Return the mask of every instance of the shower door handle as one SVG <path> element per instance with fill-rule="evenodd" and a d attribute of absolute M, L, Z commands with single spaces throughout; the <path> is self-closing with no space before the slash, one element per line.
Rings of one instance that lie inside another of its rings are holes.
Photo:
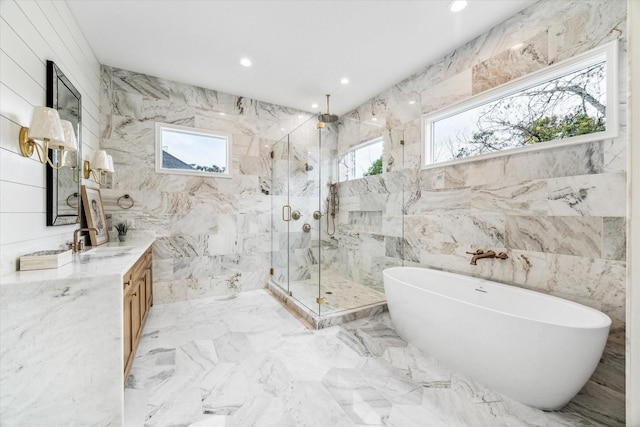
<path fill-rule="evenodd" d="M 291 220 L 291 206 L 289 205 L 283 205 L 282 208 L 282 220 L 286 222 L 292 221 Z M 285 218 L 285 211 L 287 215 Z"/>

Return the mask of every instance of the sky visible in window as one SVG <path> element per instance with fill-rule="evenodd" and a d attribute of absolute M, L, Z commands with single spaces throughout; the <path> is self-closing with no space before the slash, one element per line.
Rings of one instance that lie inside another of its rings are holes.
<path fill-rule="evenodd" d="M 222 168 L 227 168 L 227 139 L 213 136 L 201 135 L 180 132 L 173 130 L 162 130 L 162 150 L 190 165 L 210 166 L 215 165 Z"/>

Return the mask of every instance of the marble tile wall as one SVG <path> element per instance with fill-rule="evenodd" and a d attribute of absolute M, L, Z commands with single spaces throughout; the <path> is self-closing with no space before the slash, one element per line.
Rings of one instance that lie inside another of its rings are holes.
<path fill-rule="evenodd" d="M 264 287 L 271 264 L 271 159 L 269 154 L 275 142 L 310 118 L 310 114 L 254 100 L 119 69 L 103 66 L 101 76 L 100 146 L 113 155 L 116 170 L 109 188 L 102 188 L 106 214 L 112 215 L 112 224 L 122 220 L 131 221 L 134 229 L 154 231 L 157 237 L 154 247 L 154 296 L 156 304 L 228 294 Z M 155 173 L 155 126 L 157 122 L 223 131 L 232 134 L 232 179 Z M 135 202 L 134 208 L 126 210 L 117 207 L 117 198 L 129 193 Z"/>
<path fill-rule="evenodd" d="M 379 291 L 383 292 L 382 269 L 402 264 L 401 256 L 390 256 L 386 248 L 391 242 L 402 238 L 404 172 L 402 171 L 404 156 L 404 147 L 402 143 L 404 135 L 403 129 L 387 129 L 384 124 L 384 118 L 378 118 L 375 122 L 359 117 L 356 111 L 338 123 L 337 153 L 339 160 L 351 147 L 382 137 L 384 142 L 383 166 L 384 174 L 348 181 L 341 181 L 338 187 L 339 207 L 337 215 L 337 231 L 334 239 L 337 243 L 338 254 L 336 268 L 345 277 Z"/>
<path fill-rule="evenodd" d="M 340 184 L 341 206 L 339 252 L 350 267 L 368 283 L 367 276 L 376 276 L 385 265 L 404 261 L 405 265 L 427 266 L 490 279 L 559 296 L 602 310 L 614 320 L 604 359 L 590 387 L 597 392 L 596 400 L 610 394 L 621 402 L 624 394 L 624 349 L 620 337 L 624 336 L 626 245 L 626 118 L 627 72 L 626 3 L 622 1 L 543 0 L 532 6 L 370 100 L 345 116 L 340 125 L 339 151 L 358 144 L 358 123 L 375 117 L 385 123 L 387 129 L 402 129 L 404 134 L 403 167 L 383 175 Z M 619 40 L 619 134 L 617 138 L 436 168 L 421 171 L 421 116 L 448 106 L 523 75 L 614 40 Z M 483 260 L 471 267 L 468 252 L 479 248 L 509 252 L 507 261 Z M 386 233 L 375 230 L 382 211 L 382 226 L 402 220 L 402 234 Z M 395 149 L 387 144 L 386 152 Z"/>

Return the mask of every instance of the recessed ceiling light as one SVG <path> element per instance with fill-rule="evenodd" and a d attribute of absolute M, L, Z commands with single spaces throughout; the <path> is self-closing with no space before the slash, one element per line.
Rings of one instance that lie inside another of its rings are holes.
<path fill-rule="evenodd" d="M 223 116 L 226 115 L 224 112 L 219 112 L 219 115 Z"/>
<path fill-rule="evenodd" d="M 242 58 L 240 62 L 241 65 L 245 67 L 250 67 L 252 64 L 251 60 L 250 60 L 247 58 Z"/>
<path fill-rule="evenodd" d="M 372 120 L 373 121 L 377 121 L 377 118 L 376 117 L 372 117 L 371 121 Z"/>
<path fill-rule="evenodd" d="M 301 113 L 300 115 L 299 113 L 298 118 L 300 118 L 300 119 L 304 117 Z"/>
<path fill-rule="evenodd" d="M 411 106 L 412 105 L 416 103 L 416 101 L 414 100 L 412 100 L 408 102 Z"/>
<path fill-rule="evenodd" d="M 345 85 L 349 83 L 349 79 L 345 77 L 346 78 L 343 78 L 340 80 L 341 84 Z"/>
<path fill-rule="evenodd" d="M 286 129 L 284 128 L 280 128 L 281 131 L 284 131 Z M 266 145 L 265 144 L 265 146 L 266 146 Z"/>
<path fill-rule="evenodd" d="M 313 103 L 311 106 L 311 108 L 315 109 L 318 108 L 318 104 L 317 103 Z"/>
<path fill-rule="evenodd" d="M 467 4 L 467 0 L 456 0 L 451 3 L 450 9 L 452 13 L 453 11 L 454 13 L 459 12 L 466 8 Z"/>

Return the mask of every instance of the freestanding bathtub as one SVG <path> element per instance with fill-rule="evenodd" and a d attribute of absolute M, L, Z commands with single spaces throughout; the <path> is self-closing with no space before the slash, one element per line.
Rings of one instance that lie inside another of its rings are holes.
<path fill-rule="evenodd" d="M 394 267 L 384 270 L 384 286 L 391 319 L 398 334 L 413 345 L 459 372 L 497 391 L 531 406 L 546 410 L 559 409 L 571 400 L 586 383 L 594 371 L 605 346 L 611 321 L 608 316 L 594 309 L 556 297 L 476 278 L 426 268 Z"/>

